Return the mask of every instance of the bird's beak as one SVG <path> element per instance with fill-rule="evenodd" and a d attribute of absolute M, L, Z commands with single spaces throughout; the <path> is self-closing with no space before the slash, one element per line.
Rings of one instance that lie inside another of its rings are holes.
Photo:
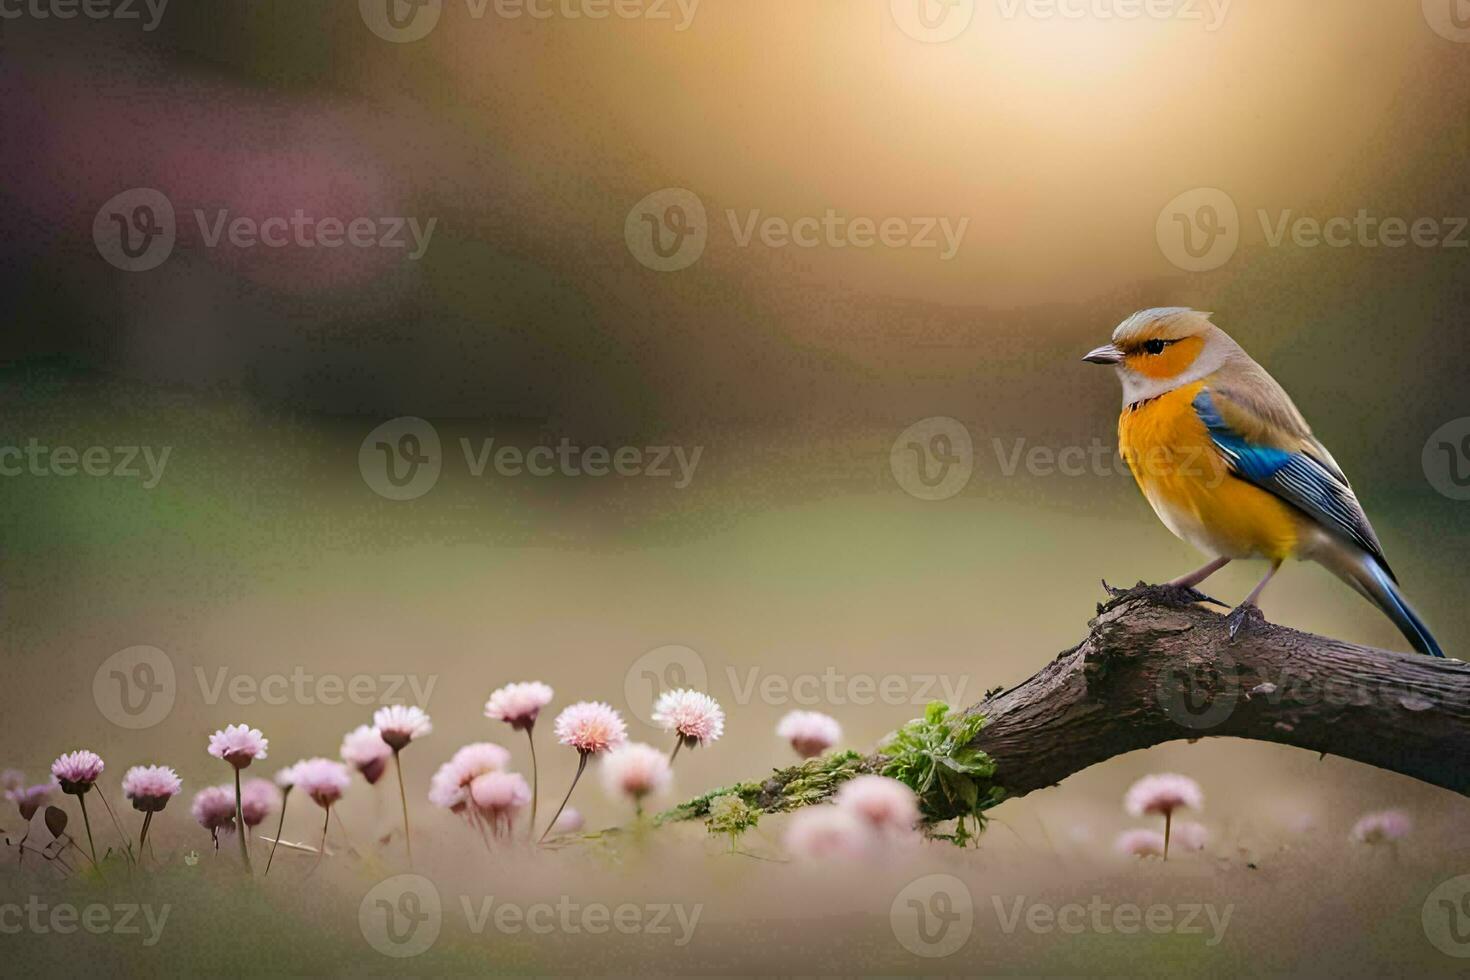
<path fill-rule="evenodd" d="M 1081 359 L 1087 362 L 1107 365 L 1117 364 L 1123 360 L 1124 355 L 1122 351 L 1111 343 L 1097 348 L 1091 351 Z"/>

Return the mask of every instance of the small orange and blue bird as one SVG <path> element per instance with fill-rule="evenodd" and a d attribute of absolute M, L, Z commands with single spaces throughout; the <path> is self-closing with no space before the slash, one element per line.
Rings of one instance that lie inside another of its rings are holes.
<path fill-rule="evenodd" d="M 1121 453 L 1157 516 L 1177 536 L 1211 557 L 1209 564 L 1166 584 L 1190 591 L 1232 560 L 1257 559 L 1270 563 L 1266 575 L 1229 617 L 1229 634 L 1234 639 L 1265 587 L 1287 558 L 1319 562 L 1383 611 L 1418 652 L 1443 657 L 1443 652 L 1426 625 L 1405 598 L 1367 516 L 1337 462 L 1316 437 L 1284 389 L 1205 313 L 1173 306 L 1137 312 L 1116 327 L 1111 342 L 1088 353 L 1083 360 L 1115 367 L 1124 391 L 1118 432 Z"/>

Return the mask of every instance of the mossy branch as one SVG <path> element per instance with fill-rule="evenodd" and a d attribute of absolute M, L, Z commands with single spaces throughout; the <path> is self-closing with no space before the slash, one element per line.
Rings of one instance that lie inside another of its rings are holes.
<path fill-rule="evenodd" d="M 996 692 L 955 718 L 970 719 L 964 742 L 970 753 L 943 746 L 944 733 L 928 715 L 899 730 L 912 743 L 898 753 L 863 755 L 849 751 L 774 772 L 764 780 L 718 789 L 661 814 L 659 822 L 709 818 L 711 800 L 729 795 L 761 813 L 782 813 L 827 800 L 844 781 L 862 773 L 882 773 L 901 778 L 918 791 L 926 823 L 980 812 L 997 802 L 1044 788 L 1116 755 L 1178 739 L 1225 736 L 1271 741 L 1364 762 L 1470 796 L 1470 667 L 1462 662 L 1361 647 L 1252 620 L 1233 642 L 1222 616 L 1196 604 L 1190 595 L 1175 589 L 1140 585 L 1099 606 L 1088 636 L 1015 688 Z M 931 768 L 926 756 L 958 763 L 960 774 L 947 761 Z"/>

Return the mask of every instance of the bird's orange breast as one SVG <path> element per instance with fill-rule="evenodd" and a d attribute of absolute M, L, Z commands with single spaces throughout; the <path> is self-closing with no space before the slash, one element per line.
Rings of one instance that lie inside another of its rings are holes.
<path fill-rule="evenodd" d="M 1159 517 L 1175 534 L 1209 554 L 1221 557 L 1282 559 L 1291 555 L 1296 548 L 1298 519 L 1292 508 L 1270 493 L 1232 475 L 1191 403 L 1205 384 L 1198 382 L 1124 409 L 1119 420 L 1120 450 L 1139 486 Z"/>

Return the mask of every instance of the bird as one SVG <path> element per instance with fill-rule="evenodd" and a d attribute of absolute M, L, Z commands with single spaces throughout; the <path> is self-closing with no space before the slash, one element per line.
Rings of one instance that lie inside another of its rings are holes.
<path fill-rule="evenodd" d="M 1226 619 L 1233 644 L 1265 588 L 1287 558 L 1318 562 L 1379 608 L 1418 652 L 1443 658 L 1443 650 L 1403 594 L 1377 536 L 1340 466 L 1316 436 L 1281 385 L 1205 313 L 1182 306 L 1137 311 L 1116 326 L 1110 342 L 1087 353 L 1082 360 L 1114 367 L 1123 387 L 1122 408 L 1118 423 L 1119 449 L 1144 496 L 1167 529 L 1211 558 L 1202 568 L 1165 583 L 1207 600 L 1195 587 L 1233 560 L 1262 559 L 1270 563 L 1265 575 Z"/>

